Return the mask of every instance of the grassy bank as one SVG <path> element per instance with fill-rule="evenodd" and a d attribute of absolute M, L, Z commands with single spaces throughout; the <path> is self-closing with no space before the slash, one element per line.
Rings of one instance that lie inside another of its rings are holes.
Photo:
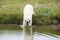
<path fill-rule="evenodd" d="M 40 25 L 44 24 L 42 25 L 51 24 L 60 24 L 60 7 L 59 3 L 60 5 L 60 0 L 1 0 L 0 3 L 1 1 L 0 6 L 0 24 L 22 24 L 23 18 L 23 10 L 24 6 L 28 3 L 32 4 L 34 6 L 35 14 L 37 15 L 33 16 L 33 24 L 36 25 Z"/>
<path fill-rule="evenodd" d="M 0 24 L 22 24 L 22 15 L 20 14 L 0 14 L 1 15 L 0 18 Z"/>
<path fill-rule="evenodd" d="M 45 24 L 43 25 L 50 24 L 60 24 L 60 20 L 59 22 L 60 18 L 60 12 L 59 14 L 60 10 L 59 12 L 60 8 L 58 7 L 54 7 L 56 8 L 52 7 L 50 8 L 35 8 L 35 13 L 36 13 L 34 17 L 33 15 L 33 24 L 36 25 L 40 25 Z M 8 13 L 4 14 L 0 13 L 0 24 L 22 24 L 23 20 L 23 13 L 21 12 L 22 13 L 18 13 L 6 14 Z"/>

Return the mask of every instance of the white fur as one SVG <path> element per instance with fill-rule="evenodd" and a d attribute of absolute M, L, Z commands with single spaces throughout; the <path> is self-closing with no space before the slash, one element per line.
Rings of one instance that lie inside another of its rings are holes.
<path fill-rule="evenodd" d="M 24 8 L 23 13 L 24 17 L 23 18 L 23 26 L 26 26 L 27 21 L 28 23 L 29 24 L 27 25 L 32 26 L 32 15 L 34 14 L 34 10 L 32 5 L 31 4 L 27 4 Z M 30 21 L 30 22 L 29 23 L 29 21 Z"/>

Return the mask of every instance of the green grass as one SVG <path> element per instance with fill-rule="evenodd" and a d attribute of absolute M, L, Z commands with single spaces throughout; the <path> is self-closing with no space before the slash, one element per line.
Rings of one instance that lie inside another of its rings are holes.
<path fill-rule="evenodd" d="M 0 14 L 1 15 L 0 18 L 0 24 L 22 24 L 22 15 L 18 14 Z"/>
<path fill-rule="evenodd" d="M 60 2 L 60 0 L 3 0 L 1 1 L 5 4 L 14 3 L 24 3 L 24 2 L 28 3 L 32 3 L 33 4 L 37 2 L 38 3 L 44 4 L 51 3 L 56 3 Z"/>
<path fill-rule="evenodd" d="M 52 22 L 53 21 L 53 24 L 59 24 L 59 21 L 57 19 L 53 19 L 53 16 L 55 18 L 55 17 L 59 17 L 60 18 L 60 7 L 57 6 L 51 6 L 51 8 L 35 8 L 35 16 L 33 16 L 33 24 L 40 25 L 40 24 L 51 24 Z M 23 20 L 22 19 L 23 19 L 23 12 L 22 12 L 23 10 L 22 10 L 23 8 L 20 9 L 17 7 L 17 8 L 12 7 L 12 8 L 8 7 L 7 9 L 4 9 L 2 8 L 0 9 L 0 24 L 2 23 L 2 24 L 19 24 L 19 23 L 22 24 L 22 22 Z M 54 22 L 53 20 L 55 20 Z M 2 9 L 2 10 L 1 9 Z M 56 21 L 57 21 L 57 22 Z"/>
<path fill-rule="evenodd" d="M 1 2 L 2 2 L 0 6 L 0 24 L 11 24 L 12 23 L 13 24 L 18 23 L 19 25 L 19 21 L 22 25 L 23 13 L 23 9 L 25 5 L 29 3 L 33 5 L 35 10 L 35 14 L 36 14 L 33 18 L 33 24 L 38 24 L 36 25 L 45 24 L 51 24 L 53 20 L 53 24 L 59 24 L 59 21 L 57 20 L 59 19 L 60 21 L 60 8 L 59 4 L 60 0 L 4 0 L 0 1 Z M 58 19 L 57 19 L 52 19 L 56 17 L 57 17 L 59 18 Z M 36 6 L 38 7 L 35 7 Z"/>
<path fill-rule="evenodd" d="M 52 18 L 59 17 L 60 19 L 59 15 L 60 17 L 59 9 L 60 11 L 60 8 L 58 7 L 53 7 L 49 8 L 35 8 L 35 11 L 36 15 L 34 16 L 33 23 L 35 24 L 51 24 L 53 20 L 59 21 L 57 20 L 59 19 L 54 19 Z M 35 22 L 36 22 L 37 23 L 35 23 Z M 54 23 L 53 22 L 53 24 L 54 24 Z M 58 23 L 57 22 L 57 24 L 58 24 Z"/>

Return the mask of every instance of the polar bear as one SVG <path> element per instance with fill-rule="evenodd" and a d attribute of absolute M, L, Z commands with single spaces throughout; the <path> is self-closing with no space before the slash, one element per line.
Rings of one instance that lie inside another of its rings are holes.
<path fill-rule="evenodd" d="M 32 26 L 32 17 L 35 13 L 34 12 L 33 6 L 30 4 L 26 4 L 28 5 L 25 5 L 23 12 L 23 27 L 28 26 L 26 25 L 31 26 Z"/>

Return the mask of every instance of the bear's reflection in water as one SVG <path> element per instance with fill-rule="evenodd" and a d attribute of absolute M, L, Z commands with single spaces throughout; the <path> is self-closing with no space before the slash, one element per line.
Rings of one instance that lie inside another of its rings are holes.
<path fill-rule="evenodd" d="M 24 40 L 33 40 L 33 34 L 32 27 L 30 26 L 31 27 L 27 26 L 23 28 L 24 38 Z"/>

